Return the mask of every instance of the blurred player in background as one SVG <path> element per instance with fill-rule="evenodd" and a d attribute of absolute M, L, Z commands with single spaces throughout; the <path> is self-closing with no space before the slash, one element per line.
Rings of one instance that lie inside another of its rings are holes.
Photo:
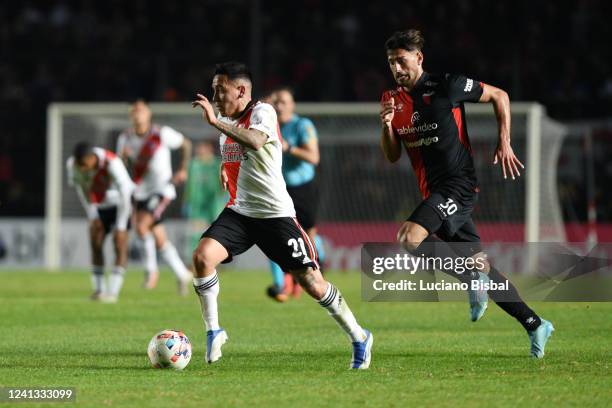
<path fill-rule="evenodd" d="M 188 176 L 184 196 L 183 212 L 189 218 L 191 236 L 189 253 L 191 254 L 199 242 L 201 234 L 220 213 L 223 209 L 227 200 L 227 195 L 222 189 L 219 183 L 219 169 L 222 162 L 215 156 L 213 143 L 206 141 L 199 141 L 195 147 L 195 154 L 189 165 Z"/>
<path fill-rule="evenodd" d="M 453 259 L 464 257 L 484 258 L 479 236 L 471 215 L 479 191 L 467 129 L 464 110 L 464 102 L 492 103 L 498 124 L 499 138 L 493 164 L 501 163 L 504 178 L 520 176 L 519 167 L 524 167 L 514 153 L 510 143 L 510 101 L 505 91 L 461 75 L 443 74 L 431 74 L 423 71 L 423 37 L 418 30 L 395 32 L 385 43 L 388 63 L 398 87 L 383 94 L 380 114 L 382 127 L 381 146 L 385 156 L 391 162 L 397 162 L 404 147 L 417 177 L 423 200 L 398 231 L 397 239 L 414 253 Z M 457 274 L 452 270 L 443 271 L 463 281 L 475 279 L 510 285 L 504 294 L 494 290 L 487 294 L 508 314 L 518 320 L 527 332 L 531 342 L 531 355 L 538 358 L 543 357 L 545 345 L 554 328 L 551 323 L 541 318 L 523 302 L 513 284 L 486 260 L 481 271 L 473 271 L 467 274 Z M 477 321 L 485 311 L 487 302 L 486 293 L 470 292 L 471 320 Z"/>
<path fill-rule="evenodd" d="M 319 270 L 316 248 L 295 217 L 295 210 L 282 175 L 282 139 L 275 110 L 271 105 L 251 100 L 252 80 L 247 67 L 240 63 L 217 64 L 212 85 L 214 92 L 213 100 L 219 112 L 217 116 L 212 105 L 205 96 L 198 94 L 192 106 L 201 108 L 204 121 L 219 131 L 223 165 L 220 170 L 220 182 L 230 193 L 230 199 L 222 213 L 205 232 L 193 256 L 195 270 L 194 287 L 201 304 L 202 314 L 207 332 L 207 362 L 212 363 L 221 357 L 221 347 L 229 337 L 219 324 L 217 299 L 220 287 L 216 268 L 219 263 L 226 262 L 256 245 L 270 258 L 284 269 L 293 273 L 306 292 L 320 303 L 351 339 L 353 350 L 351 369 L 365 369 L 369 367 L 373 340 L 371 333 L 360 326 L 338 289 L 324 279 Z"/>
<path fill-rule="evenodd" d="M 295 114 L 295 102 L 292 90 L 288 88 L 280 88 L 272 93 L 271 101 L 277 113 L 282 137 L 283 160 L 282 167 L 283 176 L 287 186 L 287 190 L 293 201 L 298 221 L 315 244 L 319 257 L 320 264 L 324 263 L 324 252 L 321 238 L 317 235 L 316 222 L 318 199 L 318 187 L 315 179 L 317 166 L 320 160 L 317 130 L 310 119 Z M 300 292 L 300 287 L 289 273 L 285 274 L 277 263 L 270 261 L 273 278 L 273 285 L 269 287 L 267 292 L 270 297 L 282 302 L 287 300 L 290 293 L 297 297 Z"/>
<path fill-rule="evenodd" d="M 129 113 L 133 126 L 118 137 L 117 152 L 127 164 L 137 188 L 134 193 L 135 205 L 135 224 L 136 232 L 140 240 L 146 273 L 144 287 L 150 290 L 156 286 L 159 275 L 157 260 L 157 251 L 173 271 L 176 276 L 181 294 L 185 295 L 192 275 L 183 262 L 173 244 L 168 240 L 166 231 L 162 224 L 164 211 L 176 196 L 175 184 L 183 183 L 187 178 L 187 169 L 191 154 L 191 142 L 180 133 L 170 127 L 151 124 L 151 110 L 145 101 L 139 99 L 131 105 Z M 178 171 L 173 176 L 171 162 L 171 150 L 181 149 L 181 159 Z"/>
<path fill-rule="evenodd" d="M 127 232 L 131 208 L 131 196 L 134 189 L 134 185 L 122 161 L 113 152 L 100 148 L 91 146 L 84 141 L 76 145 L 72 155 L 66 162 L 68 183 L 76 189 L 77 194 L 90 222 L 90 239 L 92 254 L 92 283 L 94 292 L 91 299 L 112 302 L 117 301 L 123 283 L 127 259 L 128 239 Z M 104 281 L 104 261 L 103 246 L 106 236 L 112 232 L 115 252 L 115 265 L 109 278 L 108 287 Z"/>

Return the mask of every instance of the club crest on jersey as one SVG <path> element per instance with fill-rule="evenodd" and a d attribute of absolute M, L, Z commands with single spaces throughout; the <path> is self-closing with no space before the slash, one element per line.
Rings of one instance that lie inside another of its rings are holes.
<path fill-rule="evenodd" d="M 403 112 L 403 106 L 405 106 L 401 103 L 400 103 L 395 106 L 395 111 L 398 112 Z"/>

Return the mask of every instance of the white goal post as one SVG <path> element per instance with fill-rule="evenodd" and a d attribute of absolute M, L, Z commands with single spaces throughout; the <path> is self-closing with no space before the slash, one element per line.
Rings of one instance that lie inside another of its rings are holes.
<path fill-rule="evenodd" d="M 563 241 L 564 235 L 556 182 L 556 162 L 565 130 L 563 126 L 547 117 L 544 107 L 538 103 L 516 102 L 511 105 L 513 120 L 513 145 L 517 131 L 525 144 L 521 159 L 526 165 L 524 176 L 524 203 L 519 203 L 524 212 L 519 217 L 524 224 L 524 242 Z M 66 138 L 86 137 L 73 129 L 74 136 L 66 130 L 66 118 L 92 119 L 98 126 L 109 126 L 110 118 L 115 122 L 120 118 L 127 123 L 128 103 L 53 103 L 48 106 L 47 115 L 46 194 L 45 219 L 45 265 L 47 269 L 56 270 L 62 266 L 60 240 L 62 224 L 62 196 L 65 186 L 64 163 L 70 148 L 65 143 Z M 297 110 L 299 114 L 321 118 L 334 118 L 329 130 L 319 131 L 321 147 L 360 143 L 378 150 L 379 130 L 379 103 L 298 103 Z M 470 139 L 485 139 L 490 147 L 490 162 L 498 134 L 493 126 L 495 116 L 491 104 L 465 104 Z M 200 111 L 191 108 L 188 102 L 178 103 L 150 103 L 154 117 L 159 116 L 189 121 L 193 130 L 196 126 L 207 127 L 201 121 Z M 547 133 L 554 134 L 554 144 L 542 139 Z M 551 221 L 543 227 L 543 214 Z M 490 168 L 491 172 L 501 172 L 496 168 Z M 481 130 L 479 117 L 484 120 Z M 319 121 L 314 123 L 319 128 Z M 358 123 L 355 118 L 363 121 Z"/>

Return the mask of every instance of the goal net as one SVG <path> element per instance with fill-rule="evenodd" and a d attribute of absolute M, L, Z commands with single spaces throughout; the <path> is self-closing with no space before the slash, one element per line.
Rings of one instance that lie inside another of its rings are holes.
<path fill-rule="evenodd" d="M 298 113 L 312 118 L 319 134 L 321 158 L 318 174 L 319 190 L 319 225 L 321 233 L 336 245 L 352 245 L 367 241 L 393 241 L 398 223 L 405 219 L 420 201 L 416 180 L 405 152 L 399 163 L 391 164 L 386 162 L 380 149 L 379 105 L 375 103 L 298 103 Z M 504 180 L 499 165 L 493 166 L 493 155 L 497 142 L 497 124 L 491 105 L 466 104 L 467 123 L 481 192 L 473 214 L 484 242 L 530 242 L 565 241 L 565 235 L 557 188 L 557 165 L 565 128 L 546 116 L 545 108 L 535 103 L 513 103 L 512 108 L 512 144 L 516 154 L 526 167 L 521 178 Z M 50 269 L 72 265 L 63 245 L 70 247 L 70 239 L 84 241 L 85 237 L 66 237 L 77 233 L 70 223 L 83 223 L 83 213 L 75 193 L 66 185 L 64 164 L 77 142 L 87 140 L 94 145 L 114 150 L 118 134 L 129 125 L 127 113 L 128 105 L 124 103 L 56 103 L 48 107 L 46 221 L 46 264 Z M 174 127 L 193 140 L 216 140 L 218 133 L 202 121 L 200 114 L 187 103 L 151 103 L 154 122 Z M 170 218 L 180 216 L 180 204 L 175 203 L 168 214 Z"/>

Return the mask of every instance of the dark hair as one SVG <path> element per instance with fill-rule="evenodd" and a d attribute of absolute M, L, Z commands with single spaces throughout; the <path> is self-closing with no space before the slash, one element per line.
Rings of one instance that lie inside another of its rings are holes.
<path fill-rule="evenodd" d="M 276 88 L 270 93 L 272 94 L 280 92 L 286 92 L 290 94 L 292 98 L 295 98 L 295 93 L 292 87 L 288 86 L 283 86 Z"/>
<path fill-rule="evenodd" d="M 217 64 L 216 63 L 214 75 L 223 75 L 227 76 L 229 80 L 241 79 L 245 79 L 252 83 L 252 76 L 250 71 L 245 64 L 240 62 L 231 61 Z"/>
<path fill-rule="evenodd" d="M 87 142 L 80 142 L 75 145 L 75 146 L 73 150 L 73 155 L 76 163 L 78 164 L 82 164 L 85 157 L 90 154 L 93 153 L 93 147 Z"/>
<path fill-rule="evenodd" d="M 393 34 L 385 43 L 385 48 L 387 51 L 395 49 L 404 49 L 410 51 L 418 50 L 422 52 L 425 40 L 423 36 L 419 30 L 415 29 L 410 29 L 405 31 L 398 31 Z"/>

